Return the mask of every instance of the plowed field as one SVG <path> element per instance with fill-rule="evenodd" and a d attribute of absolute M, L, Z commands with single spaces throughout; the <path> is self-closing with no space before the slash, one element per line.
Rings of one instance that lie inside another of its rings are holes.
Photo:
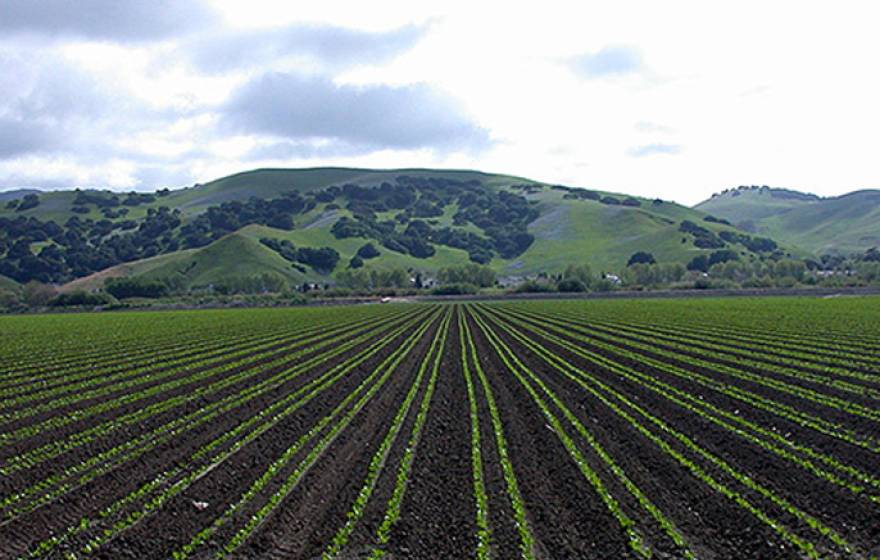
<path fill-rule="evenodd" d="M 0 318 L 0 558 L 623 558 L 874 558 L 880 555 L 880 298 L 747 298 L 731 300 L 545 301 L 448 304 L 395 304 L 327 308 L 85 314 Z"/>

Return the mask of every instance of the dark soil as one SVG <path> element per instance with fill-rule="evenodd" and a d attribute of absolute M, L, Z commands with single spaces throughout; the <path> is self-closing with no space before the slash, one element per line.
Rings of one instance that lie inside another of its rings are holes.
<path fill-rule="evenodd" d="M 512 328 L 569 365 L 604 396 L 700 469 L 805 541 L 813 543 L 822 558 L 868 558 L 880 544 L 880 504 L 830 481 L 692 412 L 613 369 L 617 367 L 658 380 L 878 478 L 878 454 L 781 417 L 694 382 L 697 373 L 839 424 L 839 428 L 880 440 L 880 424 L 755 383 L 725 375 L 715 368 L 722 365 L 873 407 L 877 400 L 780 375 L 758 364 L 743 366 L 732 353 L 712 354 L 697 342 L 687 349 L 672 348 L 662 335 L 649 340 L 654 348 L 635 348 L 634 343 L 650 339 L 578 319 L 593 335 L 585 341 L 554 333 L 573 345 L 608 359 L 618 366 L 601 366 L 518 325 Z M 291 358 L 293 337 L 272 345 L 272 355 L 225 374 L 216 373 L 202 385 L 247 370 L 254 374 L 228 387 L 117 430 L 59 456 L 0 479 L 0 501 L 54 475 L 69 486 L 65 495 L 33 511 L 0 523 L 0 559 L 17 558 L 45 539 L 78 525 L 165 472 L 173 472 L 164 489 L 208 462 L 190 462 L 194 452 L 363 350 L 385 346 L 288 417 L 274 419 L 270 428 L 104 545 L 93 556 L 106 559 L 166 559 L 238 501 L 274 460 L 310 431 L 400 347 L 413 330 L 387 338 L 377 327 L 372 338 L 343 354 L 282 381 L 250 401 L 124 462 L 86 484 L 63 473 L 92 457 L 300 364 L 314 354 Z M 456 305 L 450 312 L 476 313 L 524 365 L 523 375 L 552 413 L 657 559 L 679 559 L 683 552 L 564 414 L 567 410 L 594 438 L 626 476 L 675 526 L 699 559 L 758 558 L 798 559 L 804 555 L 752 512 L 707 484 L 619 413 L 494 322 L 501 316 L 491 308 Z M 473 315 L 466 317 L 488 385 L 486 391 L 469 356 L 477 406 L 493 558 L 519 558 L 521 544 L 488 403 L 489 393 L 494 397 L 537 559 L 636 559 L 627 534 L 575 461 L 529 391 L 499 356 Z M 385 548 L 388 559 L 474 558 L 477 544 L 476 507 L 473 484 L 470 413 L 456 319 L 453 314 L 429 411 L 415 454 L 399 517 Z M 432 322 L 380 389 L 336 437 L 233 557 L 246 559 L 319 558 L 343 524 L 368 474 L 370 463 L 425 360 L 447 307 L 435 307 Z M 380 472 L 370 498 L 340 558 L 363 558 L 373 548 L 430 374 L 429 366 Z M 325 425 L 252 500 L 246 503 L 191 557 L 211 558 L 270 498 L 330 427 Z M 188 385 L 0 447 L 0 462 L 196 388 Z M 680 432 L 705 451 L 840 534 L 854 547 L 850 554 L 838 550 L 830 540 L 674 437 Z M 153 495 L 146 495 L 64 542 L 47 557 L 60 558 L 144 506 Z M 0 426 L 3 431 L 64 415 L 113 397 L 115 393 Z M 828 351 L 802 365 L 803 372 L 819 373 L 823 364 L 834 364 Z M 641 362 L 646 356 L 686 372 L 681 378 Z M 747 347 L 763 365 L 783 365 L 778 355 Z M 666 432 L 637 412 L 636 407 L 661 420 L 671 429 Z M 257 373 L 255 369 L 278 356 L 288 362 Z M 184 376 L 225 363 L 220 355 L 209 364 L 176 376 Z M 556 405 L 534 380 L 540 380 L 559 401 Z M 692 356 L 707 359 L 706 368 L 689 362 Z M 411 317 L 433 310 L 414 306 Z M 617 391 L 634 406 L 612 396 Z M 112 363 L 110 354 L 97 368 Z M 152 372 L 164 371 L 160 360 Z"/>

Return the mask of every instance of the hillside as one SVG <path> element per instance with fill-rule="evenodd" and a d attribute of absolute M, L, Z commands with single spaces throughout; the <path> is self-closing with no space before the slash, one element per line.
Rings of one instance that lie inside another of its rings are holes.
<path fill-rule="evenodd" d="M 746 188 L 727 191 L 699 204 L 695 208 L 731 222 L 743 229 L 762 235 L 815 254 L 845 254 L 864 251 L 880 244 L 880 190 L 861 190 L 837 197 L 822 198 L 784 189 Z"/>
<path fill-rule="evenodd" d="M 5 291 L 14 292 L 19 290 L 21 286 L 13 280 L 5 276 L 0 275 L 0 291 Z"/>
<path fill-rule="evenodd" d="M 0 272 L 21 282 L 32 278 L 82 288 L 95 288 L 112 276 L 138 276 L 160 279 L 179 289 L 195 289 L 263 282 L 293 285 L 305 282 L 333 282 L 333 275 L 352 266 L 375 270 L 404 269 L 431 274 L 444 267 L 476 262 L 492 267 L 502 278 L 561 271 L 569 263 L 588 263 L 597 271 L 619 272 L 633 253 L 646 250 L 660 262 L 685 264 L 698 255 L 729 248 L 745 260 L 760 260 L 785 251 L 768 239 L 756 239 L 728 225 L 706 220 L 707 214 L 674 203 L 547 184 L 511 176 L 459 170 L 318 168 L 254 170 L 187 188 L 146 193 L 114 193 L 107 191 L 74 191 L 31 194 L 0 207 Z M 372 259 L 356 257 L 368 242 L 379 251 Z"/>
<path fill-rule="evenodd" d="M 155 210 L 162 206 L 179 209 L 184 216 L 194 216 L 206 211 L 209 207 L 232 201 L 246 201 L 252 197 L 267 199 L 291 192 L 308 193 L 333 185 L 341 185 L 346 183 L 375 185 L 385 181 L 392 181 L 399 175 L 424 176 L 462 181 L 477 180 L 488 186 L 528 182 L 524 178 L 465 170 L 437 170 L 413 169 L 373 170 L 369 169 L 324 167 L 297 169 L 259 169 L 238 173 L 206 183 L 173 190 L 150 193 L 152 201 L 144 197 L 135 204 L 126 204 L 126 193 L 118 193 L 122 208 L 129 210 L 125 218 L 138 219 L 145 217 L 150 208 Z M 40 205 L 20 212 L 0 204 L 0 217 L 31 216 L 41 219 L 50 219 L 60 224 L 75 216 L 84 219 L 100 220 L 104 217 L 98 204 L 76 204 L 78 191 L 58 191 L 42 192 L 31 189 L 22 189 L 0 193 L 0 200 L 5 202 L 29 194 L 39 194 Z M 86 190 L 82 191 L 102 198 L 111 191 Z"/>
<path fill-rule="evenodd" d="M 35 189 L 14 189 L 0 192 L 0 202 L 5 202 L 16 199 L 21 198 L 29 194 L 40 194 L 40 191 Z"/>

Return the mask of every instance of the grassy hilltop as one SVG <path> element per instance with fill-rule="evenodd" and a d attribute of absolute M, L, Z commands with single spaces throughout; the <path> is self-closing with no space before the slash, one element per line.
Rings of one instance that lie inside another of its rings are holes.
<path fill-rule="evenodd" d="M 864 251 L 872 247 L 880 246 L 880 190 L 860 190 L 842 196 L 825 198 L 783 189 L 761 188 L 744 188 L 727 191 L 697 205 L 697 209 L 728 220 L 741 228 L 817 254 L 833 253 L 844 254 Z"/>

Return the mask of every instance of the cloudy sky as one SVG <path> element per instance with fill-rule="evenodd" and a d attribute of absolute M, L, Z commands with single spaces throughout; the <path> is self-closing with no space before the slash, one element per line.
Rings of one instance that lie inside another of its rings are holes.
<path fill-rule="evenodd" d="M 183 186 L 251 168 L 271 166 L 455 167 L 516 174 L 541 180 L 696 203 L 716 191 L 742 184 L 768 184 L 830 195 L 880 186 L 880 95 L 878 11 L 874 2 L 747 1 L 539 2 L 313 2 L 130 0 L 0 0 L 0 188 L 95 186 L 127 191 Z"/>

